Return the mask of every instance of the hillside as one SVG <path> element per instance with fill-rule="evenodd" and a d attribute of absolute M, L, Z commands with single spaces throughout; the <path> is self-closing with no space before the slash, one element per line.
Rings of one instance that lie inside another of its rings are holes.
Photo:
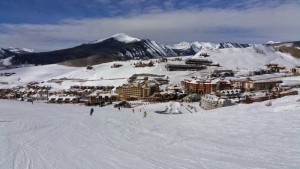
<path fill-rule="evenodd" d="M 43 82 L 41 85 L 51 85 L 56 90 L 67 89 L 72 85 L 109 85 L 118 86 L 127 83 L 127 79 L 135 73 L 148 73 L 168 76 L 170 83 L 180 83 L 180 81 L 193 75 L 197 76 L 199 72 L 195 71 L 167 71 L 165 67 L 166 64 L 184 64 L 185 59 L 192 57 L 199 58 L 201 53 L 206 51 L 210 56 L 206 59 L 211 59 L 214 63 L 218 63 L 222 66 L 217 69 L 232 69 L 236 71 L 245 71 L 247 72 L 263 68 L 266 63 L 277 63 L 284 66 L 288 69 L 297 65 L 300 65 L 300 59 L 297 59 L 287 54 L 284 54 L 280 52 L 275 52 L 272 48 L 261 45 L 256 45 L 246 48 L 238 48 L 208 49 L 203 50 L 192 56 L 184 56 L 182 61 L 172 61 L 159 63 L 155 63 L 154 67 L 134 68 L 135 60 L 110 62 L 97 65 L 94 65 L 92 70 L 87 70 L 86 67 L 69 67 L 55 64 L 40 66 L 26 67 L 8 70 L 9 72 L 14 72 L 17 74 L 7 77 L 2 77 L 1 81 L 8 84 L 1 84 L 1 88 L 15 87 L 19 85 L 24 85 L 32 81 Z M 122 64 L 123 66 L 116 68 L 110 68 L 115 63 Z M 58 83 L 51 81 L 51 79 L 67 79 Z M 209 67 L 208 69 L 202 71 L 207 72 L 212 69 L 216 69 L 216 67 Z M 5 73 L 7 70 L 2 70 L 0 73 Z"/>
<path fill-rule="evenodd" d="M 299 168 L 299 151 L 300 147 L 299 140 L 300 131 L 299 100 L 299 96 L 291 96 L 273 101 L 273 106 L 267 107 L 264 102 L 248 105 L 241 105 L 208 111 L 201 110 L 197 104 L 192 104 L 198 108 L 197 113 L 191 113 L 187 111 L 180 115 L 168 115 L 156 114 L 153 110 L 160 110 L 170 103 L 162 103 L 140 106 L 135 108 L 135 113 L 130 109 L 116 109 L 112 106 L 100 107 L 95 107 L 93 116 L 89 115 L 90 107 L 75 105 L 57 105 L 41 103 L 34 103 L 0 100 L 0 133 L 1 150 L 0 155 L 0 165 L 5 168 L 41 168 L 45 169 L 62 168 L 111 168 L 134 169 L 171 168 L 175 169 L 184 168 L 194 169 L 205 168 L 223 169 L 232 168 L 266 168 L 270 169 Z M 147 118 L 143 118 L 143 110 L 148 112 Z M 181 108 L 188 108 L 186 102 Z"/>
<path fill-rule="evenodd" d="M 300 41 L 295 41 L 297 42 L 288 42 L 272 43 L 266 45 L 271 46 L 276 50 L 283 53 L 287 53 L 297 58 L 300 58 Z"/>
<path fill-rule="evenodd" d="M 24 54 L 18 55 L 12 59 L 12 64 L 21 64 L 26 63 L 38 65 L 61 63 L 72 66 L 81 66 L 92 65 L 114 61 L 122 60 L 133 59 L 133 57 L 149 57 L 151 58 L 169 56 L 176 56 L 177 54 L 171 50 L 162 45 L 159 45 L 157 42 L 146 39 L 140 39 L 134 38 L 124 34 L 118 34 L 113 36 L 106 39 L 102 39 L 91 43 L 87 43 L 71 48 L 54 51 L 38 53 L 30 54 Z M 129 40 L 131 39 L 137 39 L 135 40 Z"/>

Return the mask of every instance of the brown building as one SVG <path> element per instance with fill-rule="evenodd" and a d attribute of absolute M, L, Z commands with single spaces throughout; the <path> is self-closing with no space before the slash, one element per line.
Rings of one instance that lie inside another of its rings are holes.
<path fill-rule="evenodd" d="M 229 81 L 222 78 L 217 78 L 215 79 L 209 79 L 203 80 L 195 79 L 189 80 L 185 79 L 185 80 L 181 82 L 181 84 L 187 92 L 194 93 L 203 94 L 207 94 L 221 90 L 223 90 L 232 89 L 233 87 Z"/>

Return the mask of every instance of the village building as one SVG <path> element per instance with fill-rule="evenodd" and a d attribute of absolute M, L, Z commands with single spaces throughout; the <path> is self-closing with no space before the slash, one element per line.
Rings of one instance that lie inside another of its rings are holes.
<path fill-rule="evenodd" d="M 247 103 L 260 102 L 276 98 L 272 94 L 267 92 L 263 92 L 259 91 L 260 92 L 247 92 L 243 94 L 243 99 L 241 99 L 241 103 Z"/>
<path fill-rule="evenodd" d="M 160 59 L 159 57 L 158 63 L 164 62 L 168 62 L 168 59 L 165 57 L 161 57 Z"/>
<path fill-rule="evenodd" d="M 251 91 L 266 90 L 270 90 L 275 87 L 278 87 L 281 82 L 282 84 L 282 81 L 280 80 L 256 80 L 256 81 L 249 78 L 246 78 L 242 83 L 242 88 L 246 90 L 247 91 Z"/>
<path fill-rule="evenodd" d="M 170 84 L 166 86 L 165 90 L 167 91 L 182 92 L 182 86 L 179 84 Z"/>
<path fill-rule="evenodd" d="M 280 66 L 279 64 L 274 63 L 271 63 L 264 65 L 270 70 L 273 72 L 280 72 L 280 71 L 285 69 L 285 67 L 284 66 Z"/>
<path fill-rule="evenodd" d="M 149 80 L 140 80 L 142 81 L 137 81 L 133 83 L 129 84 L 125 84 L 116 88 L 116 93 L 120 94 L 119 95 L 119 98 L 122 99 L 128 100 L 133 99 L 133 100 L 146 98 L 152 95 L 156 92 L 159 92 L 159 86 L 155 81 Z"/>
<path fill-rule="evenodd" d="M 290 72 L 294 75 L 300 75 L 300 65 L 299 67 L 295 67 L 290 69 Z"/>
<path fill-rule="evenodd" d="M 145 80 L 149 80 L 156 81 L 154 82 L 160 84 L 158 85 L 168 84 L 169 82 L 168 76 L 163 75 L 151 74 L 145 73 L 141 73 L 143 74 L 134 74 L 130 77 L 128 79 L 128 83 L 132 83 L 136 81 Z"/>
<path fill-rule="evenodd" d="M 90 104 L 104 104 L 106 102 L 110 102 L 117 101 L 119 98 L 117 93 L 105 92 L 101 90 L 96 90 L 98 91 L 95 91 L 88 96 L 88 99 Z"/>
<path fill-rule="evenodd" d="M 148 100 L 146 101 L 153 102 L 163 102 L 170 101 L 179 100 L 183 99 L 186 95 L 186 94 L 173 91 L 166 91 L 162 92 L 157 92 L 152 95 L 146 99 Z"/>
<path fill-rule="evenodd" d="M 208 76 L 208 78 L 223 77 L 232 77 L 234 76 L 234 72 L 231 70 L 227 70 L 216 69 L 212 70 Z"/>
<path fill-rule="evenodd" d="M 201 70 L 206 69 L 206 66 L 202 65 L 191 64 L 187 65 L 181 64 L 166 64 L 165 67 L 168 71 L 180 71 L 195 70 Z"/>
<path fill-rule="evenodd" d="M 241 89 L 230 89 L 228 90 L 221 90 L 216 92 L 216 96 L 222 97 L 223 96 L 233 99 L 234 98 L 240 98 L 242 93 Z"/>
<path fill-rule="evenodd" d="M 206 59 L 202 59 L 198 58 L 199 59 L 195 58 L 188 58 L 185 60 L 185 64 L 189 64 L 204 65 L 209 65 L 213 63 L 211 60 Z"/>
<path fill-rule="evenodd" d="M 273 95 L 275 95 L 277 98 L 291 95 L 298 95 L 298 90 L 288 87 L 274 87 L 271 91 Z"/>
<path fill-rule="evenodd" d="M 207 94 L 221 90 L 232 89 L 233 87 L 230 82 L 231 81 L 226 80 L 223 78 L 217 78 L 215 79 L 190 79 L 192 80 L 186 79 L 182 81 L 181 82 L 182 87 L 183 85 L 184 90 L 190 93 L 197 93 L 203 95 L 203 94 Z"/>
<path fill-rule="evenodd" d="M 202 96 L 199 104 L 201 108 L 204 108 L 202 109 L 207 110 L 214 109 L 222 107 L 231 106 L 235 104 L 235 103 L 231 102 L 233 101 L 227 98 L 223 98 L 213 95 L 209 94 L 205 94 L 207 95 Z"/>
<path fill-rule="evenodd" d="M 118 68 L 124 65 L 116 63 L 115 63 L 110 67 L 113 68 Z"/>
<path fill-rule="evenodd" d="M 79 98 L 78 96 L 64 95 L 53 95 L 48 98 L 48 103 L 61 103 L 59 104 L 64 103 L 77 103 L 79 102 Z"/>

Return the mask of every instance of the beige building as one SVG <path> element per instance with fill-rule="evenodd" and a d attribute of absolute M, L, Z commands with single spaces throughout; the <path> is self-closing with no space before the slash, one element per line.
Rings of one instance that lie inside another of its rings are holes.
<path fill-rule="evenodd" d="M 250 78 L 245 78 L 247 79 L 239 80 L 232 80 L 231 82 L 235 87 L 236 88 L 245 89 L 243 90 L 250 91 L 266 90 L 270 90 L 275 87 L 278 87 L 281 82 L 282 84 L 282 81 L 280 80 L 253 80 Z"/>
<path fill-rule="evenodd" d="M 159 92 L 159 86 L 155 81 L 147 80 L 145 81 L 138 81 L 131 84 L 127 84 L 116 88 L 116 93 L 118 93 L 120 99 L 130 100 L 131 99 L 139 99 L 146 98 L 152 95 L 156 92 Z"/>
<path fill-rule="evenodd" d="M 261 90 L 270 90 L 275 87 L 278 87 L 281 82 L 282 84 L 282 81 L 280 80 L 260 80 L 256 81 L 250 80 L 249 81 L 245 81 L 244 86 L 245 89 L 248 90 L 252 90 L 256 91 Z"/>
<path fill-rule="evenodd" d="M 295 75 L 300 75 L 300 67 L 294 67 L 296 68 L 291 68 L 290 71 L 292 73 Z"/>

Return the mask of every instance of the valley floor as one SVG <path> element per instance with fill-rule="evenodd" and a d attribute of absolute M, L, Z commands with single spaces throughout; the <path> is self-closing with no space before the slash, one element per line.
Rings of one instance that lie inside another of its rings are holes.
<path fill-rule="evenodd" d="M 240 105 L 207 111 L 200 109 L 196 103 L 192 105 L 197 107 L 197 112 L 184 111 L 180 114 L 167 115 L 154 113 L 155 110 L 163 110 L 168 103 L 152 104 L 136 107 L 134 112 L 130 109 L 116 109 L 112 106 L 102 107 L 95 107 L 93 116 L 88 115 L 91 107 L 75 105 L 52 105 L 54 104 L 20 102 L 7 100 L 0 100 L 0 167 L 8 169 L 61 169 L 65 168 L 76 169 L 120 168 L 134 169 L 167 168 L 178 169 L 189 168 L 202 169 L 263 168 L 273 169 L 294 168 L 300 168 L 300 108 L 299 95 L 286 97 L 273 101 L 272 106 L 267 107 L 264 102 L 247 105 Z M 148 116 L 143 118 L 144 109 L 148 112 Z M 188 103 L 184 103 L 182 110 L 188 107 Z"/>

